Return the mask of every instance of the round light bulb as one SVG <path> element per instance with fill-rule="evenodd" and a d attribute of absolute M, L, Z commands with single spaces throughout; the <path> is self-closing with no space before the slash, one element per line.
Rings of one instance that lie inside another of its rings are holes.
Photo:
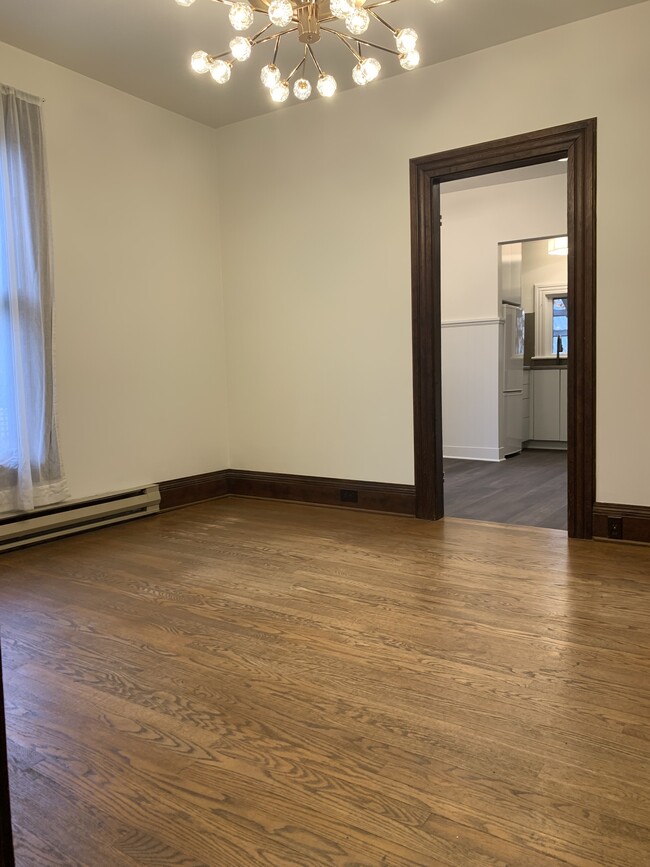
<path fill-rule="evenodd" d="M 381 69 L 381 64 L 376 58 L 368 57 L 361 62 L 361 70 L 367 82 L 375 81 Z"/>
<path fill-rule="evenodd" d="M 353 68 L 352 75 L 353 79 L 357 85 L 363 86 L 367 84 L 367 80 L 360 63 L 359 63 Z"/>
<path fill-rule="evenodd" d="M 217 58 L 212 65 L 210 70 L 210 74 L 215 81 L 219 84 L 223 84 L 229 81 L 231 74 L 231 65 L 223 60 Z"/>
<path fill-rule="evenodd" d="M 263 84 L 266 88 L 270 89 L 280 82 L 281 76 L 280 70 L 273 64 L 268 64 L 261 69 L 260 78 Z"/>
<path fill-rule="evenodd" d="M 361 35 L 368 29 L 370 17 L 368 12 L 362 8 L 355 8 L 345 19 L 345 24 L 350 33 L 354 35 Z"/>
<path fill-rule="evenodd" d="M 271 98 L 276 102 L 284 102 L 288 98 L 290 89 L 287 81 L 281 81 L 271 88 Z"/>
<path fill-rule="evenodd" d="M 415 49 L 405 54 L 400 54 L 399 59 L 400 65 L 406 70 L 411 70 L 418 66 L 420 61 L 420 53 Z"/>
<path fill-rule="evenodd" d="M 272 0 L 268 8 L 268 17 L 273 24 L 279 27 L 285 27 L 291 22 L 293 15 L 293 7 L 290 0 Z"/>
<path fill-rule="evenodd" d="M 191 58 L 191 67 L 193 71 L 199 74 L 207 73 L 210 70 L 211 64 L 208 54 L 204 51 L 201 50 L 194 53 Z"/>
<path fill-rule="evenodd" d="M 320 95 L 328 98 L 333 96 L 337 88 L 337 83 L 333 76 L 328 74 L 320 74 L 317 84 L 317 89 Z"/>
<path fill-rule="evenodd" d="M 355 6 L 354 0 L 330 0 L 330 8 L 331 14 L 340 19 L 344 19 L 354 10 Z"/>
<path fill-rule="evenodd" d="M 395 38 L 397 47 L 400 53 L 406 54 L 415 49 L 418 38 L 417 32 L 410 28 L 406 28 L 401 30 L 397 33 Z"/>
<path fill-rule="evenodd" d="M 252 25 L 254 18 L 253 7 L 247 2 L 236 2 L 231 7 L 229 14 L 229 20 L 234 29 L 238 31 L 243 31 L 247 29 Z"/>
<path fill-rule="evenodd" d="M 293 89 L 294 96 L 301 101 L 308 99 L 311 94 L 312 87 L 309 81 L 303 78 L 296 80 Z"/>
<path fill-rule="evenodd" d="M 242 62 L 248 59 L 251 54 L 251 41 L 245 37 L 240 36 L 232 39 L 229 44 L 230 49 L 234 58 L 238 61 Z"/>

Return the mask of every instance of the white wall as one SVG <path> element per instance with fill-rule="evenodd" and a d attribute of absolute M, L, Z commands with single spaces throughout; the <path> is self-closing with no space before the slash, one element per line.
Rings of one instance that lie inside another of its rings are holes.
<path fill-rule="evenodd" d="M 650 78 L 650 3 L 643 3 L 373 84 L 362 91 L 341 92 L 331 104 L 322 100 L 292 107 L 219 131 L 218 160 L 229 169 L 220 175 L 220 200 L 228 220 L 222 226 L 228 333 L 233 465 L 259 469 L 334 475 L 407 483 L 413 479 L 408 158 L 590 117 L 598 117 L 598 262 L 597 497 L 605 501 L 650 505 L 650 462 L 647 456 L 650 403 L 638 399 L 650 361 L 650 297 L 646 248 L 647 202 L 650 198 L 650 161 L 646 158 L 650 129 L 646 83 Z"/>
<path fill-rule="evenodd" d="M 224 338 L 214 151 L 214 131 L 9 46 L 0 43 L 0 81 L 45 98 L 44 111 L 53 222 L 56 292 L 55 343 L 61 450 L 73 497 L 89 496 L 160 480 L 228 467 Z"/>
<path fill-rule="evenodd" d="M 566 284 L 568 280 L 568 257 L 548 254 L 548 240 L 538 240 L 536 241 L 529 241 L 522 245 L 522 271 L 521 275 L 522 289 L 522 305 L 525 311 L 530 313 L 535 311 L 534 285 L 539 284 Z"/>
<path fill-rule="evenodd" d="M 501 316 L 498 288 L 499 272 L 498 243 L 566 233 L 567 195 L 566 175 L 544 177 L 445 193 L 445 184 L 441 189 L 441 208 L 443 219 L 441 234 L 441 312 L 443 321 Z"/>
<path fill-rule="evenodd" d="M 494 460 L 503 459 L 504 419 L 500 414 L 500 381 L 499 320 L 503 315 L 499 294 L 499 242 L 566 233 L 567 183 L 565 175 L 499 183 L 501 172 L 492 176 L 495 184 L 471 189 L 448 192 L 449 186 L 441 185 L 441 276 L 443 436 L 443 452 L 446 457 Z"/>

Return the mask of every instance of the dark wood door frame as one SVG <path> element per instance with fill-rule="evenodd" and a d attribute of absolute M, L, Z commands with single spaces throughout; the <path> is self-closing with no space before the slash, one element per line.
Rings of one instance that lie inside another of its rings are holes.
<path fill-rule="evenodd" d="M 567 223 L 569 242 L 568 291 L 571 314 L 569 322 L 568 405 L 568 532 L 571 537 L 592 538 L 592 511 L 595 500 L 595 395 L 596 253 L 596 119 L 590 119 L 552 128 L 421 157 L 410 161 L 412 266 L 412 307 L 416 516 L 433 521 L 443 516 L 442 428 L 440 273 L 440 182 L 465 178 L 568 158 Z"/>

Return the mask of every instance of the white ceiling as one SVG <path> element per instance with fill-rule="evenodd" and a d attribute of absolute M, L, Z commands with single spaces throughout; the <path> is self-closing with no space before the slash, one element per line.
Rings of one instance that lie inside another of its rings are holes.
<path fill-rule="evenodd" d="M 189 71 L 188 59 L 197 48 L 216 54 L 226 50 L 234 33 L 228 21 L 228 7 L 208 0 L 199 0 L 185 9 L 172 0 L 4 0 L 0 6 L 0 40 L 215 128 L 283 107 L 272 104 L 259 79 L 259 68 L 270 60 L 271 44 L 256 49 L 248 62 L 235 65 L 230 83 L 219 87 L 209 76 L 197 76 Z M 378 10 L 394 27 L 413 27 L 418 31 L 423 65 L 432 64 L 530 34 L 646 0 L 449 0 L 433 5 L 427 0 L 403 0 Z M 357 86 L 351 81 L 352 56 L 332 35 L 314 46 L 320 64 L 335 75 L 341 89 Z M 302 49 L 289 36 L 279 56 L 279 64 L 287 73 L 298 60 Z M 366 40 L 393 47 L 391 34 L 374 21 L 365 35 Z M 375 52 L 382 61 L 382 75 L 407 74 L 393 57 Z M 265 15 L 256 14 L 251 34 L 269 22 Z M 297 103 L 292 95 L 284 106 Z"/>

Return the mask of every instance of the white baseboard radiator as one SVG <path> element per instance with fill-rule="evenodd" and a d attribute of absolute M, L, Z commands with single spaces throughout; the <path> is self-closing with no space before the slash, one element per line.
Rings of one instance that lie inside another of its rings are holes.
<path fill-rule="evenodd" d="M 28 513 L 17 513 L 0 517 L 0 552 L 40 542 L 145 516 L 159 511 L 160 495 L 158 484 L 142 488 L 110 494 L 90 500 L 69 501 L 59 504 L 42 508 Z"/>

